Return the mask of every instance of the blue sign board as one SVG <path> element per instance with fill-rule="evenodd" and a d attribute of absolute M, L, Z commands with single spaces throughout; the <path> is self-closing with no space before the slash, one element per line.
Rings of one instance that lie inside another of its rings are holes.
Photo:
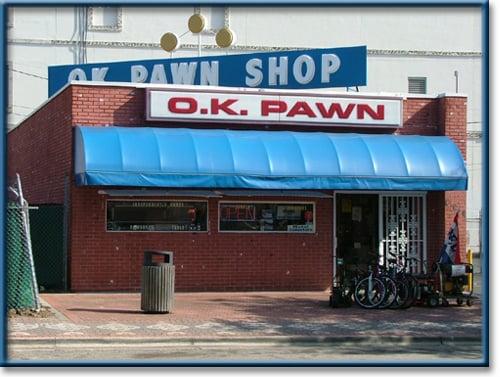
<path fill-rule="evenodd" d="M 49 96 L 54 94 L 70 81 L 75 80 L 148 83 L 160 83 L 262 88 L 297 89 L 361 86 L 366 85 L 366 46 L 286 51 L 230 55 L 115 62 L 54 66 L 49 67 Z"/>

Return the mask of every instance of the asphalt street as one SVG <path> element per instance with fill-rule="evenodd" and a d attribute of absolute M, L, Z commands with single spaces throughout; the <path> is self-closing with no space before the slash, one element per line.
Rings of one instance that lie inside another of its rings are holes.
<path fill-rule="evenodd" d="M 277 344 L 267 343 L 184 345 L 171 345 L 161 344 L 149 346 L 140 346 L 132 344 L 124 344 L 120 345 L 112 344 L 106 346 L 94 344 L 79 345 L 27 346 L 23 345 L 11 346 L 9 352 L 9 358 L 11 362 L 26 360 L 33 362 L 39 360 L 43 362 L 56 362 L 60 360 L 67 362 L 75 361 L 82 362 L 103 362 L 116 360 L 140 363 L 155 362 L 176 363 L 189 361 L 210 363 L 218 361 L 228 363 L 242 361 L 249 362 L 253 361 L 261 363 L 297 362 L 318 363 L 344 363 L 366 361 L 372 363 L 385 362 L 438 362 L 477 361 L 481 359 L 481 346 L 480 342 L 460 341 L 441 344 L 437 342 L 427 342 L 403 344 L 399 343 L 389 344 L 365 344 L 356 342 L 336 343 Z"/>

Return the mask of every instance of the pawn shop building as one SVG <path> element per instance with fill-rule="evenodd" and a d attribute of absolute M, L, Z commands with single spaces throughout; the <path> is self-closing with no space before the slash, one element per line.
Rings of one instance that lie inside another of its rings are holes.
<path fill-rule="evenodd" d="M 55 206 L 61 209 L 61 266 L 68 291 L 134 291 L 140 289 L 140 271 L 145 250 L 173 250 L 177 291 L 296 290 L 328 290 L 339 265 L 367 265 L 386 260 L 390 252 L 416 258 L 410 268 L 416 272 L 435 261 L 455 213 L 459 210 L 460 252 L 465 253 L 466 165 L 466 97 L 459 95 L 372 95 L 344 92 L 248 89 L 199 86 L 101 82 L 70 82 L 8 134 L 8 176 L 20 175 L 26 200 L 39 208 Z"/>

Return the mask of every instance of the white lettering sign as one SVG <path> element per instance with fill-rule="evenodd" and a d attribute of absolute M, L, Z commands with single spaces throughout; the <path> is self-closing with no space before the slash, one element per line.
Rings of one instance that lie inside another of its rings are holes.
<path fill-rule="evenodd" d="M 134 65 L 132 66 L 131 67 L 131 82 L 135 82 L 140 83 L 146 82 L 148 76 L 148 72 L 146 68 L 144 66 L 140 65 Z"/>
<path fill-rule="evenodd" d="M 109 69 L 108 67 L 104 67 L 100 68 L 93 68 L 92 71 L 92 81 L 105 81 L 105 77 Z"/>
<path fill-rule="evenodd" d="M 248 75 L 246 76 L 245 81 L 246 85 L 252 87 L 256 87 L 260 85 L 263 79 L 262 67 L 262 63 L 261 59 L 255 58 L 249 60 L 246 65 L 246 70 Z"/>
<path fill-rule="evenodd" d="M 86 74 L 85 73 L 83 69 L 77 68 L 75 69 L 73 69 L 69 74 L 68 78 L 68 82 L 75 80 L 81 80 L 83 81 L 87 80 Z"/>
<path fill-rule="evenodd" d="M 255 88 L 262 85 L 270 87 L 285 87 L 294 79 L 298 84 L 306 86 L 312 82 L 315 78 L 323 84 L 331 83 L 332 77 L 341 67 L 341 60 L 336 54 L 321 54 L 321 58 L 316 61 L 308 54 L 303 54 L 291 60 L 288 56 L 270 56 L 264 61 L 260 58 L 251 58 L 245 63 L 244 79 L 247 86 Z M 209 61 L 172 63 L 168 64 L 155 64 L 150 68 L 140 64 L 130 65 L 130 81 L 136 83 L 151 83 L 189 85 L 205 85 L 218 86 L 220 74 L 219 69 L 220 65 L 218 59 Z M 79 80 L 106 81 L 106 76 L 111 67 L 104 66 L 91 69 L 90 79 L 82 68 L 72 69 L 68 75 L 68 81 Z M 267 63 L 267 72 L 264 68 Z"/>
<path fill-rule="evenodd" d="M 49 67 L 49 95 L 52 95 L 69 82 L 81 80 L 85 81 L 146 83 L 188 85 L 219 86 L 237 88 L 285 89 L 290 90 L 305 89 L 361 86 L 366 85 L 366 59 L 367 53 L 366 46 L 313 49 L 235 54 L 214 56 L 184 57 L 82 64 L 54 66 Z"/>
<path fill-rule="evenodd" d="M 178 121 L 190 121 L 223 122 L 285 124 L 328 126 L 328 125 L 370 127 L 400 127 L 402 123 L 402 100 L 398 98 L 394 99 L 353 96 L 339 96 L 294 92 L 274 93 L 270 91 L 261 93 L 221 91 L 207 92 L 198 92 L 178 90 L 160 90 L 148 89 L 147 94 L 148 101 L 147 120 Z M 303 59 L 301 64 L 307 65 L 307 59 Z M 306 73 L 302 73 L 302 77 L 308 77 Z"/>

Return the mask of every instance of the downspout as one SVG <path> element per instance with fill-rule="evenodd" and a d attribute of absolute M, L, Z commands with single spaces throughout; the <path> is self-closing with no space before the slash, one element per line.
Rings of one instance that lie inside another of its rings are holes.
<path fill-rule="evenodd" d="M 332 278 L 332 288 L 336 287 L 338 283 L 336 280 L 337 270 L 336 266 L 337 264 L 337 260 L 336 251 L 337 247 L 336 226 L 336 195 L 335 191 L 333 191 L 332 200 L 333 201 L 332 206 L 333 211 L 332 216 L 332 234 L 333 238 L 332 259 L 333 266 L 332 271 L 333 275 Z"/>

